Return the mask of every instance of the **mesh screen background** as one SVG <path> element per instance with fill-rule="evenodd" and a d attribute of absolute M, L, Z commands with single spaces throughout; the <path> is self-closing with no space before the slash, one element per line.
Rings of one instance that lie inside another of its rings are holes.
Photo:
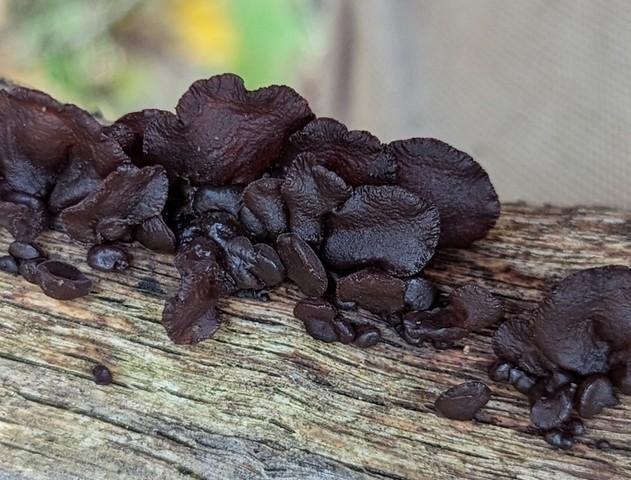
<path fill-rule="evenodd" d="M 415 136 L 437 137 L 471 154 L 488 172 L 503 202 L 526 200 L 529 204 L 594 205 L 631 209 L 631 2 L 623 0 L 475 0 L 397 0 L 349 0 L 345 2 L 331 2 L 336 14 L 332 23 L 330 51 L 318 76 L 321 80 L 319 96 L 311 100 L 318 114 L 336 117 L 353 129 L 369 129 L 384 141 Z"/>

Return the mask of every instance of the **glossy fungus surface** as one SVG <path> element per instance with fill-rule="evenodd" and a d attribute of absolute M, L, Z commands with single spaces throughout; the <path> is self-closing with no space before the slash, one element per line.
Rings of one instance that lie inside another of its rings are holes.
<path fill-rule="evenodd" d="M 337 314 L 336 309 L 329 303 L 321 299 L 312 298 L 303 300 L 297 303 L 294 309 L 294 316 L 303 322 L 306 331 L 314 338 L 327 343 L 338 341 L 339 335 L 334 320 Z"/>
<path fill-rule="evenodd" d="M 53 208 L 70 205 L 82 197 L 104 177 L 128 159 L 118 144 L 103 134 L 101 125 L 87 112 L 73 105 L 62 104 L 43 92 L 24 88 L 0 89 L 0 167 L 5 181 L 15 191 L 41 198 L 49 197 L 49 203 Z"/>
<path fill-rule="evenodd" d="M 195 82 L 181 98 L 176 109 L 176 115 L 155 117 L 149 124 L 145 132 L 143 144 L 143 154 L 150 163 L 164 166 L 171 177 L 185 177 L 195 184 L 205 184 L 218 186 L 237 183 L 248 183 L 257 179 L 274 164 L 286 139 L 312 119 L 313 115 L 306 101 L 291 88 L 284 86 L 272 86 L 252 91 L 246 89 L 242 79 L 233 74 L 225 74 Z"/>
<path fill-rule="evenodd" d="M 307 296 L 312 297 L 320 297 L 325 293 L 328 283 L 326 272 L 319 258 L 310 246 L 298 235 L 291 233 L 287 233 L 279 236 L 277 240 L 277 250 L 280 258 L 286 269 L 287 277 L 296 283 L 301 291 Z"/>
<path fill-rule="evenodd" d="M 176 295 L 167 300 L 163 311 L 162 322 L 170 339 L 179 344 L 194 344 L 211 337 L 219 328 L 221 319 L 216 309 L 219 296 L 232 286 L 225 285 L 228 281 L 222 269 L 216 260 L 217 249 L 211 240 L 200 238 L 182 247 L 178 252 L 175 259 L 175 264 L 181 276 L 179 289 Z"/>
<path fill-rule="evenodd" d="M 436 342 L 452 342 L 462 338 L 471 332 L 477 332 L 498 322 L 503 314 L 502 306 L 498 299 L 485 289 L 474 285 L 466 285 L 452 291 L 448 298 L 448 305 L 443 308 L 439 308 L 427 311 L 411 311 L 404 316 L 401 331 L 403 338 L 410 343 L 416 345 L 429 340 Z"/>
<path fill-rule="evenodd" d="M 390 276 L 377 269 L 364 269 L 337 280 L 336 290 L 337 296 L 340 300 L 356 302 L 360 306 L 371 312 L 381 314 L 392 314 L 401 310 L 405 307 L 405 295 L 406 285 L 404 281 L 398 278 Z"/>
<path fill-rule="evenodd" d="M 282 180 L 275 178 L 264 178 L 250 183 L 243 192 L 243 205 L 240 211 L 240 219 L 243 226 L 254 238 L 265 240 L 270 240 L 287 231 L 288 227 L 288 218 L 285 204 L 281 195 Z"/>
<path fill-rule="evenodd" d="M 70 236 L 81 242 L 95 244 L 122 239 L 131 232 L 131 228 L 161 213 L 166 201 L 168 190 L 168 182 L 163 168 L 159 166 L 152 166 L 139 169 L 132 165 L 124 165 L 108 176 L 100 187 L 77 204 L 62 211 L 60 219 Z"/>
<path fill-rule="evenodd" d="M 32 243 L 25 243 L 17 241 L 13 241 L 9 246 L 8 254 L 20 261 L 23 260 L 28 260 L 38 258 L 43 258 L 47 256 L 43 251 L 39 245 Z"/>
<path fill-rule="evenodd" d="M 494 299 L 474 287 L 455 290 L 446 307 L 435 309 L 436 287 L 421 274 L 439 245 L 468 244 L 484 235 L 497 216 L 496 197 L 482 169 L 468 156 L 434 140 L 412 139 L 385 145 L 370 132 L 349 130 L 335 119 L 315 117 L 306 101 L 290 87 L 274 85 L 249 92 L 237 75 L 225 74 L 194 82 L 179 100 L 174 112 L 152 109 L 128 113 L 108 126 L 77 106 L 60 103 L 42 92 L 11 86 L 0 89 L 0 227 L 6 228 L 15 240 L 0 267 L 39 284 L 46 294 L 63 301 L 89 293 L 92 283 L 78 268 L 58 260 L 49 260 L 34 241 L 52 225 L 63 228 L 70 237 L 90 247 L 86 261 L 93 268 L 107 272 L 121 272 L 131 261 L 124 245 L 136 241 L 155 252 L 172 254 L 181 280 L 177 293 L 166 300 L 161 320 L 170 339 L 179 344 L 194 344 L 215 335 L 222 323 L 217 303 L 226 296 L 263 300 L 273 298 L 270 291 L 289 278 L 307 298 L 297 303 L 294 313 L 313 338 L 367 349 L 381 341 L 381 330 L 365 310 L 377 314 L 389 327 L 397 326 L 407 340 L 416 345 L 428 338 L 443 349 L 454 339 L 493 324 L 499 311 Z M 535 382 L 533 375 L 515 363 L 509 373 L 524 385 Z M 615 385 L 631 384 L 624 362 L 618 362 Z M 340 310 L 356 310 L 347 317 Z"/>
<path fill-rule="evenodd" d="M 0 256 L 0 271 L 15 275 L 19 274 L 19 267 L 18 263 L 15 258 L 9 255 Z"/>
<path fill-rule="evenodd" d="M 87 257 L 87 262 L 90 267 L 94 269 L 106 272 L 121 272 L 127 269 L 129 266 L 131 258 L 128 252 L 124 249 L 120 247 L 112 245 L 95 245 L 88 250 Z"/>
<path fill-rule="evenodd" d="M 326 262 L 333 267 L 341 270 L 368 267 L 376 267 L 391 275 L 398 276 L 410 276 L 419 273 L 433 255 L 440 233 L 438 212 L 433 205 L 407 190 L 394 186 L 364 186 L 356 188 L 350 198 L 338 209 L 331 213 L 328 224 L 329 232 L 323 247 L 323 255 Z"/>
<path fill-rule="evenodd" d="M 571 275 L 558 284 L 549 296 L 527 320 L 517 319 L 505 323 L 495 336 L 494 345 L 499 357 L 514 361 L 528 371 L 544 374 L 559 368 L 582 375 L 601 374 L 607 373 L 614 365 L 614 353 L 626 348 L 625 341 L 631 334 L 631 269 L 623 266 L 610 266 L 583 270 Z"/>
<path fill-rule="evenodd" d="M 601 375 L 594 375 L 587 378 L 579 385 L 577 393 L 577 410 L 581 417 L 586 418 L 592 418 L 596 415 L 601 412 L 603 408 L 618 405 L 619 402 L 614 393 L 613 386 L 608 377 Z"/>
<path fill-rule="evenodd" d="M 302 129 L 291 136 L 285 147 L 282 158 L 282 163 L 285 168 L 289 168 L 298 156 L 306 153 L 311 155 L 315 162 L 338 175 L 348 184 L 352 186 L 358 186 L 370 184 L 395 184 L 397 167 L 393 155 L 383 149 L 383 146 L 377 137 L 366 131 L 353 130 L 349 131 L 345 125 L 331 118 L 318 118 L 309 123 Z"/>
<path fill-rule="evenodd" d="M 281 192 L 289 213 L 289 226 L 291 231 L 299 235 L 306 241 L 319 247 L 324 237 L 324 223 L 327 215 L 342 204 L 351 194 L 351 188 L 347 186 L 343 179 L 333 172 L 317 164 L 316 157 L 310 154 L 302 154 L 296 158 L 288 170 L 281 187 Z"/>
<path fill-rule="evenodd" d="M 105 365 L 100 364 L 93 367 L 92 372 L 93 377 L 94 381 L 97 385 L 108 385 L 112 383 L 113 379 L 111 372 Z"/>
<path fill-rule="evenodd" d="M 58 300 L 71 300 L 89 294 L 92 287 L 92 281 L 74 266 L 62 261 L 54 260 L 47 260 L 37 265 L 36 272 L 36 279 L 37 283 L 45 294 Z"/>
<path fill-rule="evenodd" d="M 320 298 L 308 298 L 298 302 L 294 310 L 294 316 L 302 321 L 308 334 L 314 338 L 327 343 L 338 342 L 345 344 L 351 344 L 360 348 L 368 348 L 377 344 L 381 339 L 381 332 L 379 328 L 371 324 L 355 323 L 341 316 L 333 305 Z"/>
<path fill-rule="evenodd" d="M 455 420 L 469 420 L 473 419 L 475 415 L 491 398 L 491 392 L 487 386 L 483 383 L 474 381 L 460 384 L 445 391 L 436 399 L 434 405 L 437 411 L 444 417 Z"/>
<path fill-rule="evenodd" d="M 27 193 L 19 192 L 8 189 L 2 189 L 0 186 L 0 225 L 8 230 L 16 240 L 23 242 L 29 242 L 35 239 L 38 235 L 49 227 L 49 213 L 46 204 L 40 199 Z"/>
<path fill-rule="evenodd" d="M 19 274 L 29 283 L 38 284 L 37 275 L 37 269 L 40 264 L 47 260 L 46 258 L 37 258 L 35 259 L 25 260 L 19 263 L 18 270 Z"/>
<path fill-rule="evenodd" d="M 169 253 L 174 253 L 176 249 L 177 241 L 175 234 L 165 222 L 161 215 L 157 215 L 149 218 L 144 221 L 137 226 L 134 232 L 134 238 L 144 246 L 156 252 Z"/>
<path fill-rule="evenodd" d="M 544 436 L 547 442 L 559 448 L 570 448 L 575 434 L 565 425 L 574 409 L 581 418 L 592 418 L 605 408 L 619 404 L 613 387 L 618 386 L 621 393 L 628 393 L 628 339 L 631 333 L 631 269 L 624 266 L 606 266 L 579 271 L 562 280 L 532 313 L 511 319 L 500 326 L 494 337 L 494 349 L 500 360 L 516 366 L 510 369 L 509 380 L 518 390 L 528 395 L 531 401 L 531 421 L 535 426 L 548 431 Z M 495 376 L 500 380 L 505 378 L 504 374 Z"/>
<path fill-rule="evenodd" d="M 396 160 L 398 170 L 397 184 L 414 192 L 421 197 L 432 201 L 436 206 L 440 214 L 441 230 L 440 245 L 447 247 L 464 247 L 484 237 L 494 225 L 500 213 L 500 206 L 497 195 L 484 169 L 467 154 L 454 148 L 439 140 L 428 138 L 413 138 L 389 143 L 388 148 Z"/>

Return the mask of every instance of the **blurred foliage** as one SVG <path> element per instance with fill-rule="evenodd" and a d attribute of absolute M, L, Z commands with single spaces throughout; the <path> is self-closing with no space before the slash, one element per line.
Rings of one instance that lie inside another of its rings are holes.
<path fill-rule="evenodd" d="M 63 101 L 75 103 L 89 110 L 101 110 L 106 117 L 114 118 L 125 112 L 147 107 L 172 109 L 180 96 L 193 80 L 228 71 L 241 75 L 250 89 L 274 83 L 294 83 L 299 77 L 301 69 L 312 55 L 317 55 L 322 35 L 321 13 L 315 0 L 0 0 L 0 55 L 3 60 L 0 75 L 14 81 L 46 91 Z"/>

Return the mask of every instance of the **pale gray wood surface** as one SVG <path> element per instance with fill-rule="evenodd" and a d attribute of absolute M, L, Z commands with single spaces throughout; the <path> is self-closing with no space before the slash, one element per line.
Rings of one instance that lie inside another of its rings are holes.
<path fill-rule="evenodd" d="M 226 321 L 214 339 L 189 347 L 171 344 L 159 322 L 164 298 L 175 290 L 178 278 L 169 258 L 133 247 L 134 265 L 126 274 L 103 274 L 89 269 L 85 263 L 85 247 L 70 243 L 63 234 L 50 232 L 40 242 L 53 258 L 66 259 L 83 269 L 96 283 L 91 296 L 66 303 L 47 298 L 36 286 L 0 272 L 0 478 L 160 479 L 165 478 L 252 479 L 264 478 L 285 479 L 517 478 L 522 479 L 580 478 L 627 478 L 631 473 L 631 398 L 587 422 L 589 434 L 569 452 L 555 451 L 529 429 L 526 399 L 509 387 L 488 381 L 484 370 L 493 361 L 489 333 L 465 339 L 456 350 L 436 351 L 431 347 L 413 348 L 384 326 L 384 342 L 369 350 L 318 342 L 307 336 L 291 312 L 299 293 L 288 283 L 275 291 L 269 304 L 230 298 L 220 304 Z M 549 286 L 574 270 L 611 263 L 630 265 L 631 213 L 588 210 L 535 209 L 507 205 L 496 230 L 471 249 L 439 253 L 427 273 L 445 289 L 468 283 L 483 285 L 504 299 L 508 317 L 534 305 Z M 435 396 L 448 387 L 472 378 L 487 381 L 494 395 L 476 422 L 457 422 L 438 417 L 432 408 Z M 93 364 L 108 364 L 116 380 L 111 386 L 95 386 L 90 373 Z M 594 448 L 592 440 L 608 439 L 615 448 L 605 453 Z M 0 234 L 0 250 L 6 250 L 11 238 Z"/>

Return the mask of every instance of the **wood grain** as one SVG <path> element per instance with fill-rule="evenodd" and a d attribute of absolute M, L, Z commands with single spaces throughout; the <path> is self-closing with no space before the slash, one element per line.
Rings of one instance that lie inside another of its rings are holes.
<path fill-rule="evenodd" d="M 0 478 L 182 479 L 445 479 L 449 478 L 580 479 L 628 478 L 631 474 L 631 406 L 629 397 L 587 423 L 588 433 L 570 452 L 555 451 L 530 429 L 525 398 L 507 386 L 488 381 L 485 370 L 493 359 L 489 332 L 463 340 L 457 348 L 445 351 L 410 347 L 384 325 L 384 342 L 369 350 L 317 342 L 306 335 L 291 313 L 299 292 L 288 283 L 275 290 L 269 303 L 232 299 L 221 303 L 225 323 L 214 339 L 189 348 L 170 343 L 160 323 L 163 299 L 175 290 L 178 279 L 169 257 L 133 247 L 134 266 L 123 275 L 90 271 L 85 263 L 86 248 L 69 242 L 64 235 L 50 231 L 40 242 L 53 258 L 66 259 L 86 271 L 96 283 L 92 295 L 69 303 L 46 298 L 36 286 L 0 272 Z M 631 213 L 581 209 L 535 209 L 516 205 L 505 206 L 497 229 L 471 249 L 440 252 L 427 272 L 446 291 L 469 282 L 484 286 L 503 298 L 508 318 L 534 306 L 550 286 L 574 270 L 613 263 L 629 265 L 631 242 Z M 474 422 L 455 422 L 436 416 L 433 399 L 446 388 L 472 378 L 487 381 L 495 396 Z M 97 362 L 107 364 L 115 376 L 114 385 L 95 386 L 90 371 Z M 613 449 L 600 452 L 593 443 L 602 437 L 612 443 Z M 0 238 L 0 249 L 5 252 L 11 239 L 4 232 Z M 377 322 L 373 315 L 353 314 Z"/>

